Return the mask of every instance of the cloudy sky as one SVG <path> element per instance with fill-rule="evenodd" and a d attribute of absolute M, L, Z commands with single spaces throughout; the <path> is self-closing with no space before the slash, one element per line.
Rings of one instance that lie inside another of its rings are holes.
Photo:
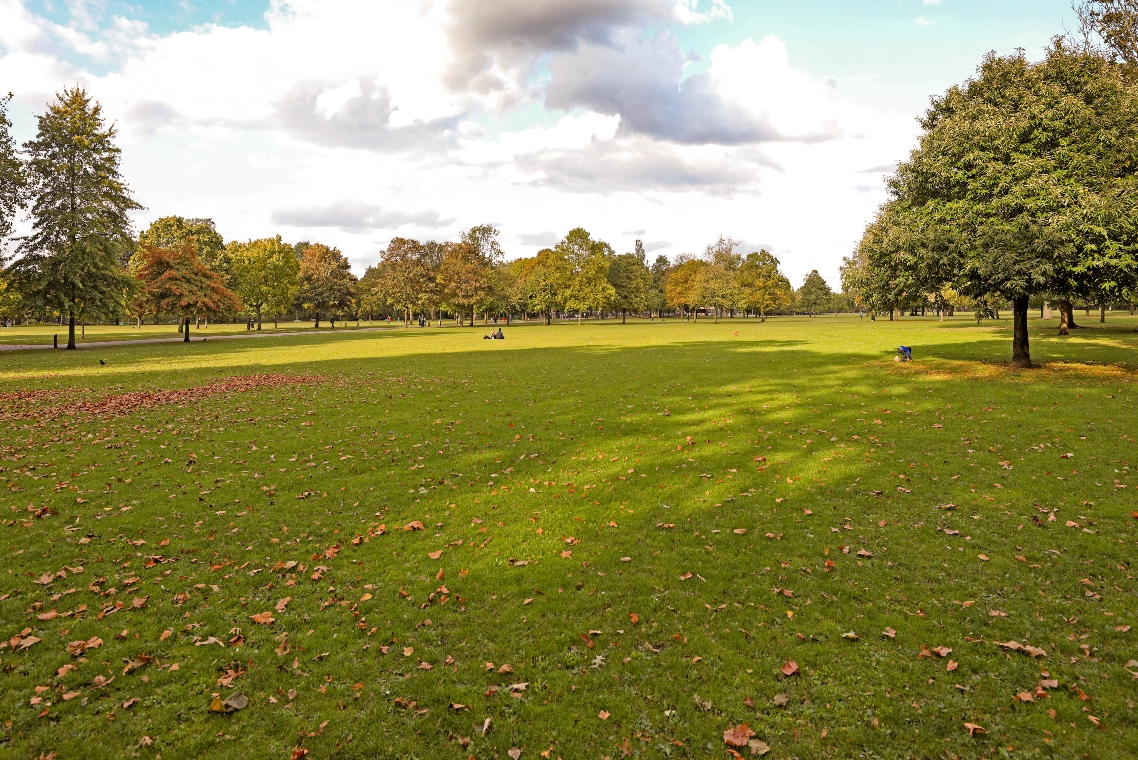
<path fill-rule="evenodd" d="M 882 178 L 913 147 L 917 118 L 931 96 L 970 76 L 986 52 L 1039 54 L 1052 36 L 1074 27 L 1069 0 L 135 0 L 0 0 L 0 91 L 16 94 L 11 114 L 21 141 L 34 134 L 34 118 L 60 88 L 79 83 L 95 95 L 119 130 L 125 175 L 145 209 L 135 217 L 139 227 L 164 214 L 212 217 L 226 240 L 268 236 L 322 241 L 341 247 L 361 273 L 393 235 L 447 240 L 473 224 L 495 223 L 509 257 L 530 255 L 581 225 L 624 252 L 640 237 L 653 255 L 700 251 L 720 233 L 776 253 L 794 282 L 815 267 L 836 286 L 837 268 L 884 196 Z"/>

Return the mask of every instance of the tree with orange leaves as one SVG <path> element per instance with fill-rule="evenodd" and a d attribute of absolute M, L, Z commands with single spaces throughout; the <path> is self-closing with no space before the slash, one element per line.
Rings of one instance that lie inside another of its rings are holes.
<path fill-rule="evenodd" d="M 209 314 L 231 313 L 241 310 L 240 299 L 224 285 L 222 278 L 199 260 L 193 243 L 187 242 L 175 248 L 162 248 L 154 246 L 141 246 L 135 256 L 134 273 L 141 285 L 146 302 L 155 313 L 173 313 L 179 315 L 185 342 L 189 342 L 189 323 L 192 315 L 204 313 Z"/>

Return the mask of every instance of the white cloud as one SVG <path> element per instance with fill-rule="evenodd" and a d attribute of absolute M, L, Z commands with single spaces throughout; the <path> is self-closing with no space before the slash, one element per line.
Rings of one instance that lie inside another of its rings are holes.
<path fill-rule="evenodd" d="M 935 26 L 938 22 L 924 18 L 923 16 L 919 16 L 914 23 L 920 26 L 926 27 Z"/>
<path fill-rule="evenodd" d="M 263 29 L 210 26 L 160 37 L 133 21 L 77 16 L 70 25 L 55 25 L 30 13 L 19 0 L 0 0 L 0 77 L 26 111 L 39 112 L 53 92 L 77 82 L 88 87 L 120 129 L 125 174 L 146 209 L 138 224 L 166 214 L 213 217 L 227 239 L 245 239 L 275 234 L 322 240 L 342 248 L 361 272 L 394 233 L 446 239 L 470 224 L 499 223 L 510 255 L 531 254 L 581 224 L 623 252 L 640 236 L 650 251 L 700 250 L 720 233 L 763 242 L 782 257 L 792 280 L 816 266 L 832 277 L 884 193 L 874 175 L 906 155 L 916 128 L 911 119 L 843 102 L 833 85 L 796 69 L 784 43 L 775 36 L 715 47 L 703 72 L 685 77 L 685 57 L 674 35 L 680 24 L 727 23 L 732 13 L 723 0 L 439 0 L 435 2 L 323 0 L 274 0 Z M 98 71 L 75 62 L 102 60 Z"/>

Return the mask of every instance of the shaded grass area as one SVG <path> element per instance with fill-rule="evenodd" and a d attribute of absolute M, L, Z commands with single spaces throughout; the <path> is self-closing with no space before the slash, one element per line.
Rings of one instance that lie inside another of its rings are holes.
<path fill-rule="evenodd" d="M 509 331 L 505 343 L 481 341 L 480 328 L 271 338 L 248 345 L 132 346 L 90 355 L 12 355 L 1 368 L 0 392 L 44 390 L 42 397 L 3 400 L 3 550 L 8 570 L 0 612 L 16 648 L 0 650 L 4 746 L 18 756 L 288 757 L 300 745 L 317 757 L 503 757 L 514 747 L 525 757 L 721 757 L 724 729 L 746 721 L 777 757 L 991 757 L 1129 756 L 1138 752 L 1135 716 L 1133 547 L 1138 534 L 1128 453 L 1134 443 L 1134 335 L 1124 323 L 1063 338 L 1032 335 L 1040 370 L 1014 373 L 1003 365 L 1011 340 L 1000 327 L 917 321 L 787 320 L 535 327 Z M 317 376 L 317 383 L 211 395 L 109 418 L 41 417 L 65 398 L 200 386 L 220 377 L 268 373 Z M 249 699 L 244 710 L 212 715 L 210 702 L 237 692 Z M 890 355 L 897 343 L 914 346 L 918 362 L 898 366 Z M 1011 641 L 1044 650 L 1040 658 L 997 645 Z M 66 644 L 102 639 L 75 658 Z M 965 721 L 987 730 L 970 738 Z"/>

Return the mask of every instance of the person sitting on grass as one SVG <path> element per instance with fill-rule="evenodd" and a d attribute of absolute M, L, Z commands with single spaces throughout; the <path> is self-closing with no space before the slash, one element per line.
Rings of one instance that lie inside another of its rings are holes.
<path fill-rule="evenodd" d="M 504 335 L 501 328 L 499 328 L 496 334 L 494 334 L 495 339 L 502 340 L 504 339 Z"/>

